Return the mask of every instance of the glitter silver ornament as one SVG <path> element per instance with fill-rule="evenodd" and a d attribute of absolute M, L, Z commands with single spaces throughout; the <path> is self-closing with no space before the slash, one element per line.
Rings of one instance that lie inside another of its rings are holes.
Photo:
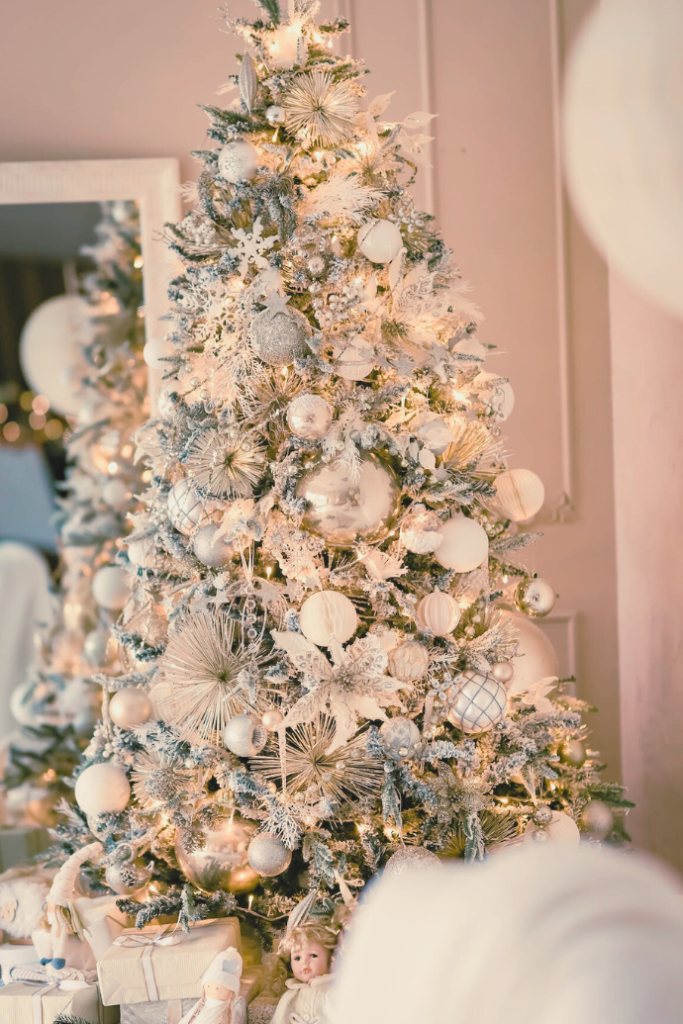
<path fill-rule="evenodd" d="M 282 873 L 290 866 L 292 853 L 275 834 L 265 832 L 257 835 L 251 840 L 248 849 L 248 858 L 250 866 L 263 877 L 273 877 Z"/>
<path fill-rule="evenodd" d="M 491 676 L 475 670 L 467 670 L 457 687 L 454 701 L 450 708 L 447 716 L 452 725 L 466 733 L 480 734 L 488 730 L 504 718 L 507 705 L 507 694 L 504 686 Z"/>
<path fill-rule="evenodd" d="M 226 566 L 232 559 L 232 549 L 225 543 L 224 536 L 217 537 L 220 528 L 218 524 L 211 523 L 200 528 L 195 535 L 193 545 L 195 557 L 204 565 L 210 568 L 220 568 Z"/>
<path fill-rule="evenodd" d="M 112 695 L 109 705 L 109 713 L 114 724 L 123 729 L 132 729 L 144 724 L 152 717 L 153 711 L 152 702 L 144 691 L 136 687 L 123 687 Z"/>
<path fill-rule="evenodd" d="M 201 499 L 186 477 L 174 485 L 168 496 L 168 511 L 171 522 L 176 529 L 186 536 L 190 536 L 195 528 L 206 524 L 210 521 L 210 517 Z"/>
<path fill-rule="evenodd" d="M 291 430 L 297 437 L 308 440 L 321 439 L 328 431 L 332 422 L 333 411 L 330 405 L 319 395 L 306 393 L 298 396 L 292 401 L 287 411 L 287 422 Z"/>
<path fill-rule="evenodd" d="M 531 617 L 542 617 L 548 614 L 553 609 L 556 597 L 553 587 L 545 580 L 537 578 L 524 579 L 515 590 L 515 604 L 523 612 Z"/>
<path fill-rule="evenodd" d="M 241 757 L 247 757 L 254 756 L 262 750 L 267 741 L 267 729 L 256 716 L 248 714 L 234 716 L 224 727 L 222 736 L 224 744 L 234 755 Z"/>
<path fill-rule="evenodd" d="M 116 894 L 123 895 L 134 893 L 149 881 L 152 875 L 152 870 L 146 866 L 144 861 L 140 858 L 107 865 L 105 871 L 105 882 Z"/>
<path fill-rule="evenodd" d="M 415 641 L 407 641 L 388 651 L 389 672 L 395 678 L 405 682 L 414 682 L 424 677 L 428 671 L 429 663 L 429 654 L 425 647 Z"/>
<path fill-rule="evenodd" d="M 267 106 L 265 113 L 265 117 L 269 124 L 276 126 L 284 123 L 285 117 L 285 110 L 281 107 L 276 105 Z"/>
<path fill-rule="evenodd" d="M 440 865 L 439 858 L 431 851 L 423 847 L 415 846 L 406 846 L 401 848 L 390 857 L 384 868 L 383 875 L 387 877 L 397 877 L 415 868 L 435 867 Z"/>
<path fill-rule="evenodd" d="M 229 887 L 233 871 L 246 866 L 248 845 L 255 827 L 236 816 L 231 820 L 226 820 L 213 829 L 204 829 L 202 847 L 188 851 L 183 847 L 183 835 L 180 829 L 176 831 L 175 850 L 178 865 L 191 883 L 206 892 Z"/>
<path fill-rule="evenodd" d="M 315 278 L 320 277 L 324 272 L 326 268 L 326 262 L 323 256 L 315 254 L 309 257 L 306 262 L 306 269 L 311 276 Z"/>
<path fill-rule="evenodd" d="M 289 307 L 274 311 L 268 308 L 255 315 L 250 324 L 250 339 L 252 350 L 261 360 L 269 365 L 281 367 L 291 365 L 295 359 L 303 357 L 310 351 L 307 342 L 312 334 L 312 329 L 306 317 L 297 309 Z"/>
<path fill-rule="evenodd" d="M 511 662 L 503 662 L 494 663 L 491 667 L 490 673 L 499 683 L 507 683 L 514 677 L 514 668 Z"/>
<path fill-rule="evenodd" d="M 229 143 L 222 148 L 218 155 L 217 163 L 219 174 L 225 179 L 233 184 L 253 178 L 258 166 L 258 152 L 252 144 L 244 140 L 238 140 Z"/>
<path fill-rule="evenodd" d="M 306 500 L 307 508 L 303 521 L 305 527 L 323 537 L 331 547 L 348 547 L 360 539 L 371 542 L 384 539 L 394 524 L 398 510 L 401 491 L 395 475 L 387 463 L 377 455 L 367 453 L 361 456 L 360 472 L 355 476 L 347 465 L 339 462 L 325 463 L 320 459 L 316 460 L 300 479 L 296 491 L 297 496 Z"/>
<path fill-rule="evenodd" d="M 547 826 L 552 820 L 553 813 L 551 808 L 547 805 L 538 806 L 532 815 L 534 823 L 540 826 Z"/>
<path fill-rule="evenodd" d="M 394 716 L 382 725 L 380 729 L 380 734 L 384 748 L 389 757 L 396 759 L 408 758 L 413 757 L 420 742 L 421 736 L 419 729 L 413 721 L 403 716 Z"/>
<path fill-rule="evenodd" d="M 604 840 L 612 830 L 614 823 L 614 818 L 612 812 L 607 804 L 599 800 L 590 800 L 586 805 L 581 813 L 580 822 L 581 827 L 596 839 L 600 840 Z"/>

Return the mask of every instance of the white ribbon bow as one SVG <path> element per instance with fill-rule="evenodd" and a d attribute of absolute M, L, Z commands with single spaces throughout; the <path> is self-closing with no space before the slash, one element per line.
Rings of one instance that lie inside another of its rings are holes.
<path fill-rule="evenodd" d="M 180 943 L 182 937 L 174 932 L 169 935 L 163 934 L 170 925 L 161 925 L 155 935 L 147 935 L 131 933 L 123 933 L 115 939 L 113 945 L 126 947 L 141 948 L 141 961 L 148 1001 L 159 1001 L 159 994 L 153 969 L 152 954 L 155 946 L 170 946 Z"/>

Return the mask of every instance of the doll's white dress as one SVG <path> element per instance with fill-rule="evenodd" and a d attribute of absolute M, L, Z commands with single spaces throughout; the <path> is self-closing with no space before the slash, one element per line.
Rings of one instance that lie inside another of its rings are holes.
<path fill-rule="evenodd" d="M 329 1014 L 329 991 L 332 981 L 332 975 L 328 974 L 312 979 L 310 983 L 304 983 L 291 979 L 286 982 L 288 991 L 283 994 L 276 1008 L 275 1013 L 271 1020 L 271 1024 L 328 1024 Z"/>

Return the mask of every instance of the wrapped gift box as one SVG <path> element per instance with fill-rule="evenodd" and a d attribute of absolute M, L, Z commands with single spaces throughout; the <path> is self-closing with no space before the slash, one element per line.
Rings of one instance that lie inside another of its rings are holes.
<path fill-rule="evenodd" d="M 191 998 L 132 1004 L 122 1004 L 120 1008 L 121 1024 L 176 1024 L 197 1004 L 197 996 Z M 262 969 L 257 967 L 244 969 L 241 981 L 240 993 L 233 1012 L 233 1024 L 247 1024 L 247 1007 L 257 994 L 262 984 Z"/>
<path fill-rule="evenodd" d="M 153 925 L 142 929 L 124 929 L 97 964 L 102 1001 L 105 1006 L 176 1000 L 200 996 L 202 991 L 201 977 L 216 955 L 231 946 L 241 951 L 239 922 L 235 917 L 196 923 L 187 934 L 179 929 Z"/>
<path fill-rule="evenodd" d="M 3 981 L 6 980 L 12 967 L 17 966 L 26 966 L 38 963 L 38 957 L 32 942 L 28 944 L 18 944 L 7 943 L 0 945 L 0 977 Z"/>
<path fill-rule="evenodd" d="M 47 849 L 51 842 L 47 829 L 34 826 L 0 826 L 0 871 L 4 872 L 12 867 L 27 863 L 39 853 Z"/>
<path fill-rule="evenodd" d="M 92 1024 L 115 1024 L 119 1021 L 118 1008 L 106 1008 L 102 1005 L 96 985 L 90 985 L 85 988 L 70 990 L 61 989 L 56 985 L 45 985 L 14 982 L 0 988 L 0 1021 L 4 1024 L 52 1024 L 59 1014 L 68 1014 L 82 1018 Z"/>

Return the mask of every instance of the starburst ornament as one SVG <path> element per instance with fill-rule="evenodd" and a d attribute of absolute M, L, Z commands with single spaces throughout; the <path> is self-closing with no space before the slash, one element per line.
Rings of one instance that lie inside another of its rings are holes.
<path fill-rule="evenodd" d="M 184 767 L 181 761 L 175 757 L 149 749 L 138 751 L 135 756 L 135 762 L 130 774 L 135 797 L 143 808 L 149 809 L 170 803 L 178 799 L 187 788 L 193 777 L 193 771 Z"/>
<path fill-rule="evenodd" d="M 332 146 L 353 136 L 354 120 L 358 111 L 357 99 L 348 83 L 343 81 L 336 82 L 330 73 L 319 71 L 298 75 L 294 84 L 284 97 L 283 103 L 287 128 L 309 144 L 319 144 L 323 146 Z"/>
<path fill-rule="evenodd" d="M 251 495 L 263 472 L 266 460 L 262 449 L 251 434 L 235 432 L 234 436 L 225 437 L 218 430 L 212 429 L 202 434 L 192 446 L 184 464 L 188 474 L 196 488 L 212 496 L 220 498 L 237 498 Z"/>

